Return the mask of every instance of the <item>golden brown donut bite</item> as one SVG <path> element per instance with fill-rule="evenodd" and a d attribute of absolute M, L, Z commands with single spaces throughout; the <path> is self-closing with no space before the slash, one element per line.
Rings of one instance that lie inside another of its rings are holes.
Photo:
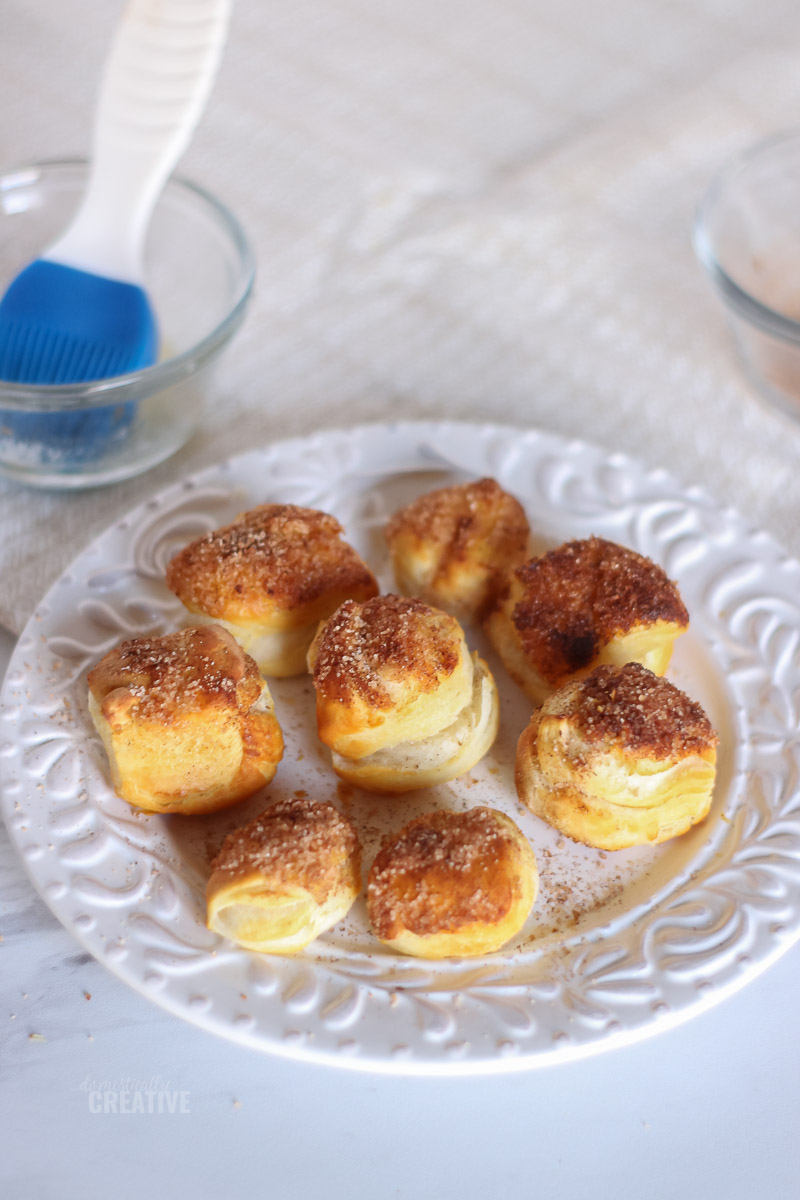
<path fill-rule="evenodd" d="M 349 600 L 319 629 L 308 654 L 316 691 L 317 722 L 320 740 L 331 749 L 333 769 L 345 780 L 374 791 L 402 792 L 449 780 L 469 770 L 488 751 L 497 733 L 499 704 L 495 685 L 487 665 L 467 648 L 462 629 L 454 617 L 413 599 L 384 594 L 360 604 Z"/>
<path fill-rule="evenodd" d="M 233 523 L 195 540 L 175 555 L 167 566 L 166 583 L 198 621 L 209 620 L 223 624 L 253 657 L 264 675 L 282 677 L 304 673 L 308 648 L 320 620 L 334 612 L 346 598 L 364 600 L 378 593 L 378 584 L 355 550 L 342 539 L 342 527 L 335 518 L 322 512 L 292 505 L 266 504 L 241 515 Z"/>
<path fill-rule="evenodd" d="M 206 891 L 208 928 L 248 949 L 269 953 L 287 954 L 297 952 L 344 917 L 361 890 L 359 842 L 352 824 L 329 803 L 293 798 L 281 800 L 227 837 L 213 864 Z"/>
<path fill-rule="evenodd" d="M 485 478 L 470 483 L 443 488 L 423 495 L 394 514 L 385 530 L 399 589 L 406 594 L 415 595 L 465 621 L 478 620 L 504 590 L 507 573 L 530 555 L 530 529 L 522 506 L 493 479 Z"/>
<path fill-rule="evenodd" d="M 607 850 L 663 841 L 685 832 L 705 817 L 711 804 L 715 776 L 717 736 L 702 708 L 666 679 L 635 662 L 620 667 L 604 665 L 552 694 L 535 713 L 518 741 L 515 778 L 519 799 L 537 815 L 574 840 Z"/>
<path fill-rule="evenodd" d="M 537 895 L 538 875 L 534 854 L 526 838 L 512 820 L 499 811 L 478 806 L 464 813 L 441 811 L 428 813 L 410 822 L 398 835 L 385 841 L 369 872 L 367 892 L 368 913 L 374 932 L 380 940 L 399 952 L 431 959 L 479 955 L 497 950 L 521 929 Z"/>
<path fill-rule="evenodd" d="M 89 710 L 108 755 L 113 785 L 120 796 L 136 807 L 156 812 L 192 814 L 216 811 L 247 797 L 272 780 L 283 752 L 283 741 L 269 691 L 256 666 L 226 630 L 212 625 L 188 628 L 166 636 L 128 640 L 107 654 L 89 673 Z"/>
<path fill-rule="evenodd" d="M 597 537 L 570 542 L 514 570 L 508 593 L 485 623 L 489 637 L 512 677 L 535 703 L 540 703 L 547 695 L 570 679 L 578 678 L 599 664 L 639 661 L 660 676 L 669 664 L 674 639 L 688 628 L 688 615 L 677 589 L 660 567 L 632 550 Z"/>

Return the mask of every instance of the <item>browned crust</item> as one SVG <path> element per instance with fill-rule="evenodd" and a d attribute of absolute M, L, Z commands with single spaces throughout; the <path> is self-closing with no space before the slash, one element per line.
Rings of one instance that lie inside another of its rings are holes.
<path fill-rule="evenodd" d="M 546 701 L 542 713 L 569 719 L 589 743 L 615 743 L 631 754 L 656 760 L 680 760 L 691 754 L 703 754 L 718 745 L 718 737 L 702 707 L 667 679 L 656 675 L 639 663 L 632 662 L 620 667 L 605 665 L 596 668 L 582 681 L 555 694 Z"/>
<path fill-rule="evenodd" d="M 498 576 L 528 553 L 530 531 L 526 515 L 520 503 L 491 478 L 486 477 L 477 481 L 435 490 L 418 498 L 394 514 L 387 525 L 386 537 L 390 547 L 400 538 L 410 537 L 423 544 L 435 544 L 439 549 L 437 570 L 433 580 L 448 574 L 456 565 L 474 563 L 492 571 Z"/>
<path fill-rule="evenodd" d="M 453 673 L 460 661 L 463 650 L 463 637 L 459 624 L 454 618 L 415 599 L 388 594 L 375 597 L 362 604 L 346 601 L 324 626 L 312 650 L 314 684 L 325 700 L 347 702 L 356 695 L 374 707 L 386 709 L 392 707 L 391 683 L 413 680 L 419 692 L 433 692 L 442 680 Z"/>
<path fill-rule="evenodd" d="M 351 870 L 358 877 L 360 847 L 354 827 L 332 804 L 301 798 L 288 798 L 281 800 L 240 828 L 228 835 L 211 867 L 213 873 L 220 873 L 232 878 L 257 873 L 279 885 L 304 887 L 318 903 L 323 903 L 332 892 L 341 886 L 343 869 Z"/>
<path fill-rule="evenodd" d="M 334 517 L 320 511 L 291 505 L 269 504 L 247 511 L 231 524 L 195 540 L 173 557 L 166 570 L 166 584 L 190 609 L 227 620 L 253 621 L 278 612 L 313 609 L 324 597 L 334 597 L 333 607 L 349 596 L 360 600 L 376 594 L 378 587 L 374 577 L 353 548 L 341 539 L 342 527 Z"/>
<path fill-rule="evenodd" d="M 490 808 L 478 807 L 464 813 L 441 811 L 428 813 L 410 822 L 394 837 L 385 841 L 369 871 L 367 896 L 370 921 L 379 940 L 390 941 L 405 929 L 421 937 L 452 931 L 477 923 L 495 925 L 504 920 L 519 893 L 517 844 L 512 832 L 497 820 L 497 816 Z"/>
<path fill-rule="evenodd" d="M 117 791 L 132 804 L 146 810 L 187 814 L 214 811 L 242 799 L 271 781 L 283 752 L 282 732 L 271 707 L 257 704 L 267 689 L 255 664 L 223 627 L 203 625 L 161 637 L 128 640 L 107 654 L 88 675 L 90 691 L 98 710 L 94 720 L 106 744 Z"/>
<path fill-rule="evenodd" d="M 261 694 L 263 685 L 257 666 L 226 630 L 219 626 L 205 625 L 185 629 L 160 637 L 126 640 L 108 653 L 88 674 L 88 685 L 111 727 L 122 717 L 128 716 L 168 724 L 189 713 L 197 713 L 212 707 L 246 714 Z"/>
<path fill-rule="evenodd" d="M 601 665 L 582 680 L 569 683 L 545 700 L 519 738 L 515 763 L 515 781 L 519 799 L 539 817 L 576 841 L 610 851 L 643 844 L 657 844 L 682 834 L 707 816 L 712 799 L 718 739 L 702 709 L 672 684 L 635 662 L 620 666 Z"/>
<path fill-rule="evenodd" d="M 632 550 L 597 537 L 566 544 L 517 568 L 512 589 L 512 621 L 525 654 L 551 684 L 589 665 L 603 645 L 640 626 L 664 622 L 686 627 L 689 619 L 677 589 L 660 567 Z"/>

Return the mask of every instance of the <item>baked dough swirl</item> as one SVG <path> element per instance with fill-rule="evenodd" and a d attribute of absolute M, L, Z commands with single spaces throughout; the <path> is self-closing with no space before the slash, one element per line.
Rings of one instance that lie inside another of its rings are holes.
<path fill-rule="evenodd" d="M 688 628 L 688 615 L 677 589 L 660 567 L 632 550 L 597 537 L 570 542 L 514 570 L 507 594 L 486 621 L 486 631 L 510 674 L 535 703 L 539 703 L 557 687 L 603 663 L 640 662 L 661 676 L 669 665 L 674 639 Z"/>
<path fill-rule="evenodd" d="M 353 548 L 342 539 L 342 527 L 334 517 L 322 512 L 293 505 L 268 504 L 240 515 L 235 521 L 192 542 L 175 555 L 167 566 L 166 585 L 177 595 L 196 622 L 208 620 L 224 625 L 252 656 L 265 676 L 285 677 L 305 672 L 308 648 L 320 620 L 334 612 L 346 598 L 365 599 L 378 593 L 377 581 Z"/>
<path fill-rule="evenodd" d="M 211 812 L 242 800 L 272 780 L 283 752 L 283 740 L 268 688 L 255 664 L 225 629 L 211 625 L 189 628 L 161 637 L 132 639 L 111 650 L 89 673 L 89 710 L 107 752 L 114 786 L 120 796 L 136 807 L 157 812 L 191 814 Z"/>
<path fill-rule="evenodd" d="M 374 791 L 402 792 L 450 780 L 470 769 L 488 751 L 498 731 L 499 703 L 495 685 L 486 663 L 468 650 L 462 629 L 455 618 L 412 598 L 384 595 L 359 604 L 349 600 L 321 627 L 308 653 L 316 691 L 317 722 L 320 740 L 331 749 L 333 769 L 345 780 Z"/>
<path fill-rule="evenodd" d="M 345 916 L 361 889 L 359 842 L 353 826 L 333 805 L 304 798 L 283 799 L 228 836 L 213 863 L 206 891 L 208 927 L 244 947 L 264 953 L 289 954 L 302 949 Z"/>
<path fill-rule="evenodd" d="M 376 936 L 393 949 L 406 954 L 433 959 L 484 954 L 498 949 L 521 929 L 537 896 L 538 874 L 533 850 L 515 823 L 503 813 L 487 807 L 477 807 L 464 813 L 441 811 L 428 813 L 410 822 L 396 836 L 386 839 L 369 872 L 367 891 L 368 914 Z"/>
<path fill-rule="evenodd" d="M 515 776 L 519 799 L 542 819 L 576 841 L 607 850 L 660 842 L 684 833 L 707 815 L 712 799 L 716 768 L 717 736 L 701 706 L 668 681 L 634 662 L 621 667 L 604 665 L 552 694 L 532 716 L 518 743 Z"/>
<path fill-rule="evenodd" d="M 386 534 L 398 586 L 404 594 L 415 595 L 467 622 L 479 620 L 505 590 L 507 574 L 530 555 L 530 530 L 523 507 L 492 478 L 483 478 L 477 481 L 436 490 L 425 494 L 394 514 L 387 527 Z"/>

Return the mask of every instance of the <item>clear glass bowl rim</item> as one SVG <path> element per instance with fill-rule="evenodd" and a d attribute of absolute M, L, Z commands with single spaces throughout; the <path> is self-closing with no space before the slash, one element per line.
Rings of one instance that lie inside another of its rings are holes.
<path fill-rule="evenodd" d="M 252 291 L 255 275 L 255 260 L 249 240 L 242 226 L 227 206 L 202 186 L 181 176 L 170 176 L 163 189 L 189 192 L 204 203 L 213 213 L 218 223 L 229 236 L 238 258 L 239 278 L 236 298 L 223 320 L 201 340 L 181 353 L 147 368 L 106 379 L 75 384 L 55 385 L 23 384 L 0 380 L 0 400 L 5 406 L 26 411 L 60 411 L 105 406 L 156 393 L 174 385 L 193 374 L 224 345 L 241 323 Z M 66 157 L 45 160 L 0 170 L 0 190 L 8 189 L 15 178 L 35 172 L 39 174 L 67 169 L 88 169 L 89 161 L 83 158 Z"/>
<path fill-rule="evenodd" d="M 800 324 L 759 301 L 734 281 L 717 260 L 708 230 L 709 219 L 714 208 L 732 182 L 758 159 L 795 144 L 800 157 L 800 129 L 778 133 L 752 144 L 729 159 L 712 179 L 697 208 L 693 229 L 693 246 L 696 255 L 725 301 L 739 315 L 775 338 L 800 345 Z"/>

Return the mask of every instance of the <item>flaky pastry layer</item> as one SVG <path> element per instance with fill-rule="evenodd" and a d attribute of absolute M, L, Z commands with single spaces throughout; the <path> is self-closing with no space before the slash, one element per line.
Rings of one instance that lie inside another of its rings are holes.
<path fill-rule="evenodd" d="M 505 589 L 507 573 L 526 559 L 530 552 L 530 529 L 522 506 L 493 479 L 485 478 L 467 484 L 451 486 L 425 494 L 394 514 L 387 527 L 386 535 L 399 588 L 404 594 L 417 595 L 427 602 L 453 614 L 461 621 L 478 620 Z"/>
<path fill-rule="evenodd" d="M 308 649 L 318 628 L 318 620 L 294 629 L 280 630 L 264 633 L 260 628 L 205 616 L 201 614 L 192 614 L 192 621 L 196 624 L 206 623 L 222 625 L 254 660 L 262 674 L 270 678 L 284 678 L 306 673 Z"/>
<path fill-rule="evenodd" d="M 265 953 L 288 954 L 299 951 L 345 916 L 361 889 L 360 850 L 354 826 L 331 805 L 293 797 L 279 802 L 228 837 L 213 864 L 206 891 L 208 927 L 245 948 Z"/>
<path fill-rule="evenodd" d="M 655 676 L 639 664 L 631 663 L 621 668 L 602 666 L 588 676 L 557 691 L 534 714 L 518 742 L 515 776 L 519 799 L 540 817 L 576 841 L 608 850 L 648 843 L 659 843 L 685 832 L 707 815 L 712 799 L 716 768 L 717 737 L 701 708 L 667 680 Z"/>
<path fill-rule="evenodd" d="M 326 513 L 293 505 L 269 504 L 241 514 L 233 523 L 195 540 L 175 555 L 167 566 L 166 583 L 190 612 L 225 621 L 236 633 L 253 639 L 267 635 L 311 630 L 348 598 L 363 600 L 379 592 L 375 578 L 353 548 L 343 540 L 340 522 Z M 292 649 L 287 644 L 283 650 L 272 648 L 268 653 L 273 658 Z"/>
<path fill-rule="evenodd" d="M 131 639 L 107 654 L 89 674 L 89 710 L 108 755 L 113 785 L 118 794 L 134 806 L 151 811 L 190 814 L 209 812 L 236 803 L 272 780 L 283 751 L 283 741 L 269 691 L 255 664 L 224 629 L 216 626 L 193 627 L 159 638 Z"/>
<path fill-rule="evenodd" d="M 349 600 L 321 627 L 310 648 L 308 662 L 315 684 L 318 731 L 321 741 L 344 758 L 358 759 L 408 740 L 421 740 L 449 726 L 470 701 L 473 689 L 473 663 L 461 628 L 456 619 L 415 599 L 384 595 L 359 604 Z"/>
<path fill-rule="evenodd" d="M 499 700 L 495 683 L 486 663 L 474 653 L 473 684 L 471 698 L 451 724 L 426 738 L 403 741 L 358 759 L 351 759 L 332 752 L 332 765 L 337 774 L 346 781 L 372 791 L 400 793 L 449 781 L 467 772 L 483 758 L 495 741 L 499 724 Z"/>

